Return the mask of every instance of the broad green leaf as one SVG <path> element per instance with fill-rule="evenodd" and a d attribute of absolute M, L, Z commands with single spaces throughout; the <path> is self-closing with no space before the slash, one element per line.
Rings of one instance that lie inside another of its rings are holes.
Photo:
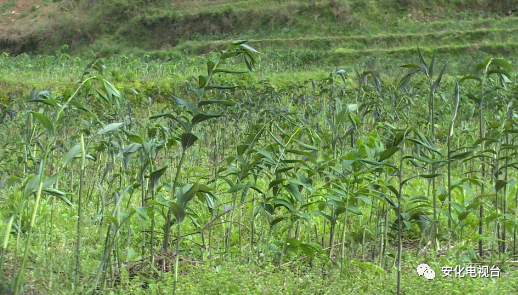
<path fill-rule="evenodd" d="M 347 210 L 357 215 L 362 215 L 362 213 L 360 209 L 355 205 L 348 205 Z"/>
<path fill-rule="evenodd" d="M 137 134 L 129 132 L 125 130 L 124 129 L 124 133 L 128 136 L 128 138 L 132 143 L 143 144 L 144 141 L 143 141 L 142 137 Z"/>
<path fill-rule="evenodd" d="M 215 65 L 215 63 L 214 62 L 209 60 L 206 64 L 207 64 L 207 75 L 210 76 L 213 72 Z"/>
<path fill-rule="evenodd" d="M 197 112 L 197 110 L 195 106 L 175 96 L 172 96 L 173 100 L 179 105 L 186 107 L 191 114 L 195 115 Z"/>
<path fill-rule="evenodd" d="M 421 69 L 421 66 L 417 64 L 406 64 L 404 65 L 403 65 L 400 67 L 415 69 Z"/>
<path fill-rule="evenodd" d="M 24 192 L 24 197 L 26 198 L 37 191 L 39 187 L 40 183 L 40 175 L 36 175 L 28 181 L 25 187 Z"/>
<path fill-rule="evenodd" d="M 471 212 L 472 211 L 464 211 L 466 212 L 462 212 L 458 214 L 458 220 L 461 221 L 467 218 Z"/>
<path fill-rule="evenodd" d="M 379 266 L 372 263 L 366 262 L 356 261 L 354 261 L 351 263 L 359 266 L 365 269 L 376 271 L 378 274 L 383 275 L 386 273 L 385 269 L 384 269 Z"/>
<path fill-rule="evenodd" d="M 173 214 L 179 223 L 180 223 L 184 220 L 185 216 L 185 211 L 183 207 L 179 204 L 175 202 L 169 202 L 170 209 Z"/>
<path fill-rule="evenodd" d="M 55 132 L 54 126 L 52 123 L 44 114 L 37 112 L 32 111 L 31 114 L 46 128 L 48 137 L 53 137 Z"/>
<path fill-rule="evenodd" d="M 202 88 L 206 86 L 208 81 L 208 77 L 203 75 L 200 75 L 198 79 L 199 81 L 199 88 Z"/>
<path fill-rule="evenodd" d="M 159 169 L 152 172 L 149 179 L 149 185 L 150 189 L 154 189 L 154 188 L 158 182 L 159 178 L 165 173 L 168 167 L 169 166 L 164 166 L 164 167 Z"/>
<path fill-rule="evenodd" d="M 203 100 L 205 101 L 200 101 L 198 104 L 198 108 L 205 105 L 214 104 L 222 105 L 226 106 L 230 106 L 234 105 L 234 103 L 230 101 L 226 100 Z"/>
<path fill-rule="evenodd" d="M 495 73 L 498 74 L 504 75 L 508 78 L 511 78 L 511 75 L 508 71 L 504 69 L 490 69 L 492 70 L 488 70 L 486 74 L 488 75 L 495 74 Z"/>
<path fill-rule="evenodd" d="M 410 71 L 401 81 L 399 91 L 402 91 L 407 85 L 414 74 L 416 73 L 417 69 L 413 69 L 416 71 Z"/>
<path fill-rule="evenodd" d="M 217 114 L 211 114 L 199 113 L 192 118 L 192 123 L 191 121 L 192 126 L 196 125 L 196 124 L 201 122 L 207 120 L 214 118 L 220 117 L 223 115 Z"/>
<path fill-rule="evenodd" d="M 383 151 L 380 156 L 379 161 L 379 162 L 383 162 L 382 161 L 389 158 L 399 150 L 400 150 L 400 147 L 396 146 L 395 146 L 393 147 L 392 147 Z"/>
<path fill-rule="evenodd" d="M 147 214 L 147 209 L 144 207 L 137 207 L 139 208 L 135 208 L 136 213 L 142 218 L 147 221 L 150 221 L 150 219 L 148 215 Z"/>
<path fill-rule="evenodd" d="M 184 151 L 186 150 L 194 144 L 199 138 L 196 134 L 188 132 L 189 133 L 186 133 L 182 134 L 181 139 L 182 143 L 182 147 Z"/>
<path fill-rule="evenodd" d="M 419 47 L 417 47 L 419 56 L 420 57 L 421 65 L 421 70 L 426 74 L 424 75 L 429 76 L 429 74 L 427 64 L 421 52 Z"/>
<path fill-rule="evenodd" d="M 34 98 L 36 99 L 32 99 L 25 101 L 28 102 L 35 102 L 42 103 L 47 105 L 54 106 L 54 107 L 58 106 L 58 104 L 57 100 L 53 99 L 48 99 Z"/>
<path fill-rule="evenodd" d="M 118 89 L 116 89 L 114 85 L 113 85 L 108 81 L 104 79 L 103 80 L 103 84 L 106 92 L 110 99 L 113 99 L 113 96 L 120 99 L 122 96 Z"/>
<path fill-rule="evenodd" d="M 188 184 L 182 188 L 183 192 L 178 194 L 177 197 L 177 202 L 185 208 L 186 207 L 188 202 L 192 199 L 199 190 L 199 183 L 195 183 L 194 185 L 190 185 Z M 185 190 L 186 188 L 190 188 L 186 191 Z"/>
<path fill-rule="evenodd" d="M 243 74 L 248 72 L 246 71 L 241 71 L 225 69 L 218 68 L 214 70 L 213 73 L 224 73 L 239 74 Z"/>
<path fill-rule="evenodd" d="M 229 57 L 234 57 L 242 53 L 242 52 L 237 51 L 231 52 L 227 52 L 221 51 L 220 58 L 220 59 L 224 60 L 223 59 L 231 58 Z"/>
<path fill-rule="evenodd" d="M 278 223 L 288 218 L 284 217 L 280 217 L 278 218 L 277 218 L 271 221 L 270 223 L 270 227 L 272 227 Z"/>
<path fill-rule="evenodd" d="M 435 62 L 436 54 L 437 50 L 434 50 L 433 56 L 429 66 L 429 76 L 432 77 L 433 77 L 434 71 Z"/>
<path fill-rule="evenodd" d="M 435 82 L 432 87 L 431 91 L 434 92 L 435 92 L 435 91 L 439 85 L 441 81 L 443 75 L 447 66 L 446 64 L 441 71 L 440 74 Z"/>
<path fill-rule="evenodd" d="M 209 85 L 205 87 L 208 89 L 216 89 L 225 90 L 229 90 L 239 87 L 237 86 L 231 86 L 215 85 Z"/>
<path fill-rule="evenodd" d="M 201 192 L 208 193 L 214 191 L 215 189 L 203 184 L 199 184 L 198 187 L 198 191 Z"/>
<path fill-rule="evenodd" d="M 495 189 L 497 193 L 499 191 L 506 186 L 508 182 L 507 182 L 503 180 L 498 180 L 495 185 Z"/>
<path fill-rule="evenodd" d="M 510 72 L 513 72 L 513 69 L 511 65 L 507 60 L 500 58 L 495 58 L 491 60 L 491 63 L 497 65 L 497 66 L 505 69 Z"/>
<path fill-rule="evenodd" d="M 52 188 L 48 188 L 44 190 L 42 190 L 42 194 L 46 194 L 54 196 L 61 200 L 70 206 L 72 206 L 73 205 L 71 201 L 66 198 L 67 193 L 61 191 L 57 189 Z"/>
<path fill-rule="evenodd" d="M 251 52 L 255 53 L 259 53 L 259 51 L 258 51 L 254 48 L 246 44 L 242 43 L 239 46 L 240 49 Z"/>
<path fill-rule="evenodd" d="M 72 147 L 66 155 L 63 161 L 63 163 L 62 165 L 64 166 L 70 161 L 76 157 L 81 151 L 81 147 L 80 144 L 76 144 L 76 145 Z"/>
<path fill-rule="evenodd" d="M 319 249 L 318 249 L 314 246 L 310 244 L 306 243 L 301 243 L 301 245 L 299 247 L 302 252 L 308 256 L 313 257 L 315 253 L 319 253 Z"/>
<path fill-rule="evenodd" d="M 42 189 L 45 189 L 51 186 L 57 181 L 59 174 L 56 174 L 48 178 L 44 181 L 42 185 Z"/>
<path fill-rule="evenodd" d="M 475 80 L 480 82 L 483 80 L 480 77 L 472 75 L 467 75 L 465 76 L 458 82 L 461 83 L 466 80 Z"/>
<path fill-rule="evenodd" d="M 115 226 L 117 228 L 119 228 L 119 223 L 118 219 L 113 216 L 109 215 L 102 215 L 104 216 L 100 216 L 106 218 L 112 222 Z"/>
<path fill-rule="evenodd" d="M 269 189 L 270 188 L 277 186 L 279 184 L 280 184 L 286 180 L 287 179 L 276 179 L 272 181 L 271 181 L 269 185 Z"/>
<path fill-rule="evenodd" d="M 298 202 L 302 203 L 304 202 L 304 198 L 302 194 L 300 192 L 296 184 L 290 183 L 288 187 L 288 189 L 290 193 Z"/>
<path fill-rule="evenodd" d="M 112 123 L 107 125 L 102 128 L 104 129 L 99 130 L 98 134 L 100 135 L 105 134 L 110 132 L 114 132 L 118 130 L 124 123 Z"/>
<path fill-rule="evenodd" d="M 311 214 L 318 215 L 322 216 L 327 219 L 332 223 L 334 224 L 336 221 L 336 219 L 331 216 L 324 213 L 319 210 L 314 210 L 309 213 Z"/>
<path fill-rule="evenodd" d="M 303 149 L 310 150 L 318 150 L 320 149 L 314 146 L 312 146 L 308 144 L 306 144 L 298 140 L 294 139 L 292 140 L 297 143 L 301 146 L 305 148 Z"/>
<path fill-rule="evenodd" d="M 375 161 L 364 159 L 359 159 L 360 162 L 362 162 L 370 164 L 375 166 L 379 166 L 383 165 L 383 163 Z"/>
<path fill-rule="evenodd" d="M 289 211 L 293 213 L 296 212 L 295 209 L 292 204 L 291 204 L 287 201 L 283 199 L 275 199 L 271 202 L 276 206 L 274 207 L 282 206 L 289 210 Z"/>
<path fill-rule="evenodd" d="M 74 106 L 78 109 L 86 112 L 92 115 L 96 118 L 98 117 L 94 114 L 82 104 L 82 103 L 75 99 L 71 99 L 69 102 L 69 104 Z"/>
<path fill-rule="evenodd" d="M 286 152 L 293 153 L 299 155 L 305 156 L 306 157 L 312 162 L 316 164 L 316 160 L 315 156 L 311 153 L 306 151 L 297 150 L 293 149 L 286 149 Z"/>
<path fill-rule="evenodd" d="M 294 238 L 290 238 L 286 241 L 287 243 L 290 247 L 299 247 L 302 243 L 302 242 Z"/>

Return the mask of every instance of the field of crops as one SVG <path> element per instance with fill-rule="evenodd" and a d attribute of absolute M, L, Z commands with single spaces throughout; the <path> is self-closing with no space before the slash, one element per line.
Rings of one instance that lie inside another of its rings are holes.
<path fill-rule="evenodd" d="M 369 294 L 434 292 L 444 294 L 515 294 L 518 290 L 517 258 L 518 190 L 517 180 L 518 86 L 510 59 L 473 53 L 474 67 L 463 70 L 471 61 L 447 60 L 447 54 L 414 48 L 395 64 L 384 63 L 380 70 L 366 58 L 365 68 L 338 67 L 329 71 L 306 68 L 270 51 L 259 53 L 252 42 L 226 43 L 225 50 L 198 57 L 115 56 L 102 59 L 87 55 L 69 56 L 63 46 L 55 56 L 2 55 L 0 88 L 0 228 L 1 239 L 0 292 L 19 294 L 115 293 L 120 294 L 326 294 L 344 293 Z M 442 267 L 499 267 L 500 278 L 443 277 Z M 416 274 L 416 266 L 426 262 L 437 274 L 432 282 Z M 285 77 L 289 69 L 277 70 L 289 64 L 299 70 Z"/>
<path fill-rule="evenodd" d="M 491 294 L 518 294 L 517 242 L 518 210 L 518 85 L 516 80 L 518 11 L 514 0 L 435 0 L 431 1 L 353 0 L 0 0 L 0 294 Z"/>

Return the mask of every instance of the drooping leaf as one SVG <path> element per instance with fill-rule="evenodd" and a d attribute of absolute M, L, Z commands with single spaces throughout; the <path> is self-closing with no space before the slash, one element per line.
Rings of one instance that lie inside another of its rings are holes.
<path fill-rule="evenodd" d="M 347 210 L 353 213 L 354 214 L 358 215 L 362 215 L 362 213 L 360 209 L 355 205 L 348 205 Z"/>
<path fill-rule="evenodd" d="M 171 201 L 172 202 L 168 202 L 170 207 L 170 209 L 173 214 L 179 223 L 180 223 L 184 220 L 185 216 L 185 211 L 183 207 L 179 204 Z"/>
<path fill-rule="evenodd" d="M 511 75 L 507 70 L 503 69 L 490 69 L 492 70 L 488 70 L 486 74 L 488 75 L 495 74 L 500 74 L 505 76 L 510 79 L 511 77 Z"/>
<path fill-rule="evenodd" d="M 431 62 L 430 63 L 428 71 L 429 69 L 429 76 L 432 77 L 433 77 L 434 71 L 435 62 L 436 54 L 437 50 L 434 50 L 434 51 Z"/>
<path fill-rule="evenodd" d="M 239 74 L 243 74 L 248 72 L 246 71 L 242 71 L 232 70 L 226 69 L 218 68 L 214 70 L 213 73 L 224 73 Z"/>
<path fill-rule="evenodd" d="M 152 172 L 149 179 L 149 185 L 150 189 L 153 189 L 156 185 L 157 184 L 159 179 L 166 171 L 168 167 L 169 166 L 165 166 L 161 168 Z"/>
<path fill-rule="evenodd" d="M 209 119 L 221 117 L 223 115 L 217 114 L 211 114 L 199 113 L 192 118 L 192 123 L 191 121 L 192 126 L 196 125 L 196 124 Z"/>
<path fill-rule="evenodd" d="M 208 89 L 212 89 L 229 90 L 234 89 L 240 86 L 234 86 L 218 85 L 209 85 L 205 87 Z"/>
<path fill-rule="evenodd" d="M 180 193 L 177 194 L 177 202 L 185 208 L 186 207 L 188 202 L 192 199 L 199 190 L 199 183 L 195 183 L 194 185 L 190 185 L 188 184 L 182 188 Z M 189 189 L 186 192 L 185 189 Z"/>
<path fill-rule="evenodd" d="M 76 144 L 76 145 L 72 147 L 66 155 L 63 161 L 63 163 L 62 165 L 64 166 L 70 161 L 76 157 L 81 151 L 81 147 L 80 144 Z"/>
<path fill-rule="evenodd" d="M 272 201 L 273 204 L 277 206 L 274 207 L 281 206 L 282 206 L 289 210 L 291 212 L 296 212 L 295 209 L 292 204 L 291 204 L 287 201 L 286 200 L 277 198 Z"/>
<path fill-rule="evenodd" d="M 439 85 L 441 81 L 443 75 L 447 66 L 446 64 L 441 71 L 437 79 L 433 85 L 431 91 L 434 92 L 435 92 L 435 91 Z"/>
<path fill-rule="evenodd" d="M 400 150 L 400 147 L 398 146 L 394 146 L 390 148 L 383 151 L 380 156 L 379 161 L 379 162 L 383 162 L 382 161 L 389 158 L 399 150 Z"/>
<path fill-rule="evenodd" d="M 215 65 L 215 63 L 214 62 L 209 60 L 206 64 L 207 64 L 207 75 L 210 76 L 213 72 Z"/>
<path fill-rule="evenodd" d="M 336 219 L 331 216 L 326 214 L 319 210 L 314 210 L 309 213 L 312 214 L 313 214 L 322 216 L 327 219 L 332 223 L 334 224 L 336 221 Z"/>
<path fill-rule="evenodd" d="M 203 87 L 207 86 L 208 78 L 207 76 L 201 75 L 200 75 L 198 79 L 199 83 L 199 88 L 203 88 Z"/>
<path fill-rule="evenodd" d="M 45 127 L 47 131 L 47 135 L 50 137 L 53 137 L 55 132 L 55 130 L 54 126 L 50 120 L 44 114 L 37 112 L 32 111 L 31 114 Z"/>
<path fill-rule="evenodd" d="M 182 146 L 183 150 L 186 150 L 194 144 L 199 138 L 196 134 L 188 132 L 181 135 Z"/>
<path fill-rule="evenodd" d="M 26 198 L 37 191 L 39 187 L 40 183 L 40 175 L 35 175 L 34 177 L 29 180 L 25 187 L 24 192 L 24 197 Z"/>
<path fill-rule="evenodd" d="M 234 105 L 234 103 L 230 101 L 226 100 L 219 100 L 213 99 L 215 100 L 208 100 L 200 101 L 198 104 L 198 108 L 205 105 L 214 104 L 222 105 L 226 106 L 230 106 Z"/>
<path fill-rule="evenodd" d="M 139 208 L 135 208 L 136 213 L 142 218 L 147 221 L 150 221 L 150 219 L 148 215 L 147 214 L 147 209 L 144 207 L 137 207 Z"/>
<path fill-rule="evenodd" d="M 189 112 L 194 115 L 197 113 L 197 110 L 195 106 L 175 96 L 172 96 L 173 100 L 179 105 L 186 107 Z"/>
<path fill-rule="evenodd" d="M 428 67 L 424 58 L 421 52 L 419 47 L 417 47 L 419 56 L 420 58 L 421 66 L 421 70 L 426 74 L 424 75 L 429 76 Z"/>
<path fill-rule="evenodd" d="M 110 132 L 114 132 L 119 130 L 119 128 L 125 123 L 112 123 L 103 127 L 103 129 L 99 130 L 98 134 L 100 135 L 105 134 Z"/>
<path fill-rule="evenodd" d="M 461 83 L 466 80 L 475 80 L 481 82 L 482 80 L 481 78 L 477 76 L 471 75 L 469 75 L 469 74 L 465 76 L 458 82 Z"/>
<path fill-rule="evenodd" d="M 52 188 L 49 188 L 42 190 L 42 194 L 45 194 L 54 196 L 61 200 L 70 206 L 72 206 L 73 205 L 70 200 L 69 201 L 66 197 L 67 193 L 61 191 L 57 189 Z"/>
<path fill-rule="evenodd" d="M 511 65 L 507 60 L 500 58 L 495 58 L 491 60 L 491 63 L 497 65 L 497 66 L 505 69 L 509 72 L 513 72 L 513 69 Z"/>

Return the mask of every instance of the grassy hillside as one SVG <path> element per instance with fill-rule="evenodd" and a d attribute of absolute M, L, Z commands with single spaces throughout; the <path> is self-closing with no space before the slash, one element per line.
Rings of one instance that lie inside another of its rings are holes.
<path fill-rule="evenodd" d="M 359 1 L 305 1 L 259 0 L 237 1 L 187 1 L 109 0 L 71 1 L 2 0 L 0 4 L 0 51 L 15 53 L 27 52 L 54 53 L 55 49 L 66 43 L 72 52 L 80 52 L 89 47 L 97 53 L 105 54 L 133 51 L 137 49 L 148 51 L 162 50 L 171 51 L 182 51 L 196 54 L 209 52 L 220 44 L 230 39 L 252 39 L 265 46 L 280 48 L 292 47 L 317 49 L 354 57 L 362 51 L 370 52 L 388 50 L 397 51 L 409 46 L 413 48 L 417 45 L 439 46 L 465 46 L 462 50 L 478 45 L 510 43 L 508 51 L 513 50 L 517 42 L 513 29 L 517 21 L 513 16 L 516 12 L 512 0 L 486 1 L 475 0 L 397 1 L 386 0 L 380 1 L 363 0 Z"/>

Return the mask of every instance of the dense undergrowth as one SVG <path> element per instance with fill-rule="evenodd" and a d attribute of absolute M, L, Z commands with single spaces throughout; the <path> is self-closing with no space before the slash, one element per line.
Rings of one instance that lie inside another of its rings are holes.
<path fill-rule="evenodd" d="M 381 61 L 365 59 L 365 67 L 331 69 L 320 77 L 289 72 L 286 81 L 297 76 L 301 80 L 283 85 L 283 72 L 275 69 L 292 63 L 265 51 L 261 54 L 242 41 L 204 58 L 182 58 L 174 63 L 145 56 L 115 56 L 86 63 L 95 56 L 74 57 L 62 52 L 48 57 L 2 57 L 2 83 L 20 91 L 1 89 L 0 162 L 0 232 L 5 238 L 2 248 L 2 286 L 5 290 L 46 293 L 93 292 L 207 294 L 331 294 L 338 290 L 361 294 L 437 292 L 450 293 L 517 292 L 516 251 L 517 200 L 515 136 L 517 132 L 516 97 L 518 91 L 512 64 L 505 59 L 488 57 L 479 52 L 464 60 L 450 60 L 449 55 L 413 49 L 412 55 L 374 71 Z M 499 265 L 501 278 L 441 278 L 441 266 Z M 437 271 L 435 281 L 416 276 L 415 266 L 426 261 Z M 21 61 L 31 70 L 24 73 L 18 69 Z M 273 76 L 272 81 L 256 77 L 253 68 L 266 78 Z M 39 90 L 25 91 L 32 85 L 39 85 Z M 156 84 L 141 91 L 144 83 Z"/>

